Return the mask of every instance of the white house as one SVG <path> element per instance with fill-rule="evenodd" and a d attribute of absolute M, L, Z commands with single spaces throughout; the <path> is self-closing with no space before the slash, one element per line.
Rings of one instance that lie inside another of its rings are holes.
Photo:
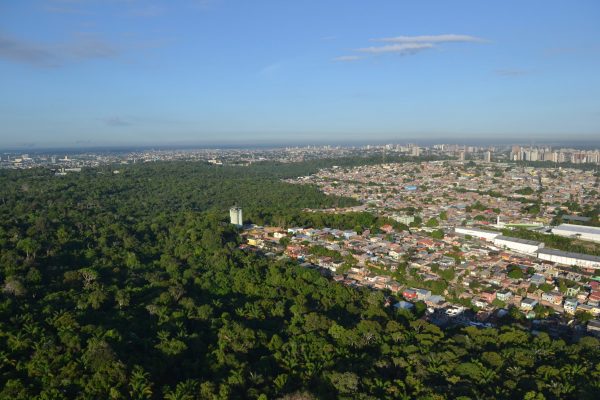
<path fill-rule="evenodd" d="M 528 298 L 526 298 L 521 301 L 521 303 L 520 308 L 525 311 L 529 311 L 534 309 L 533 308 L 538 304 L 538 301 L 534 299 Z"/>
<path fill-rule="evenodd" d="M 565 312 L 572 314 L 575 314 L 576 311 L 578 306 L 578 302 L 575 298 L 569 298 L 565 300 L 563 307 Z"/>

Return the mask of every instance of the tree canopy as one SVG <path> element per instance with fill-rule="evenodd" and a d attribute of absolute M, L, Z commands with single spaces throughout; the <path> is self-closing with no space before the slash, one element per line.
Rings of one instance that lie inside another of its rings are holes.
<path fill-rule="evenodd" d="M 264 399 L 289 398 L 408 399 L 506 398 L 594 399 L 600 387 L 600 342 L 588 336 L 575 343 L 552 339 L 544 333 L 534 336 L 516 326 L 491 329 L 464 328 L 445 331 L 412 315 L 385 306 L 385 292 L 345 287 L 293 262 L 241 251 L 238 229 L 227 223 L 227 208 L 234 203 L 242 204 L 247 220 L 271 222 L 307 207 L 330 207 L 336 204 L 353 204 L 349 199 L 326 197 L 313 187 L 288 185 L 266 167 L 216 167 L 195 163 L 155 163 L 121 168 L 118 175 L 107 168 L 87 170 L 64 177 L 54 177 L 48 170 L 0 171 L 0 283 L 0 399 Z"/>

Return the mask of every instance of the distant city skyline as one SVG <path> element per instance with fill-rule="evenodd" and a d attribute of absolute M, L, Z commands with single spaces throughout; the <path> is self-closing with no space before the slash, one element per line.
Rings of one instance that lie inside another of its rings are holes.
<path fill-rule="evenodd" d="M 59 149 L 11 151 L 0 151 L 0 169 L 27 169 L 43 167 L 52 169 L 58 177 L 80 172 L 85 168 L 92 168 L 109 165 L 122 165 L 151 162 L 171 162 L 175 161 L 200 162 L 216 165 L 248 165 L 259 162 L 292 163 L 318 159 L 341 158 L 359 159 L 363 157 L 380 159 L 382 163 L 391 162 L 400 158 L 425 161 L 437 158 L 447 160 L 455 159 L 462 163 L 478 161 L 489 163 L 524 162 L 528 164 L 538 162 L 551 163 L 555 166 L 577 165 L 584 169 L 597 169 L 600 165 L 600 149 L 596 147 L 552 147 L 547 146 L 533 147 L 516 145 L 506 146 L 474 145 L 439 143 L 427 147 L 415 144 L 387 144 L 383 145 L 341 146 L 303 146 L 238 148 L 129 148 Z M 244 221 L 241 216 L 234 217 L 230 212 L 231 221 Z"/>
<path fill-rule="evenodd" d="M 525 144 L 513 143 L 509 144 L 440 142 L 418 143 L 414 142 L 396 143 L 303 144 L 281 145 L 264 145 L 242 146 L 237 145 L 215 146 L 116 146 L 77 148 L 46 148 L 0 149 L 0 167 L 30 168 L 41 165 L 53 165 L 57 163 L 69 162 L 78 167 L 94 165 L 79 164 L 82 158 L 87 161 L 101 159 L 109 163 L 136 159 L 170 161 L 176 160 L 195 161 L 201 160 L 208 161 L 223 158 L 228 159 L 231 155 L 250 154 L 252 162 L 263 159 L 266 154 L 294 154 L 307 154 L 310 160 L 316 154 L 321 157 L 325 155 L 339 157 L 374 154 L 382 157 L 399 155 L 415 157 L 437 155 L 455 156 L 461 161 L 465 161 L 467 155 L 487 161 L 495 160 L 528 161 L 551 161 L 555 163 L 600 164 L 600 143 L 596 142 L 577 142 Z M 271 160 L 290 162 L 285 155 L 283 159 Z M 303 161 L 304 156 L 291 161 Z"/>
<path fill-rule="evenodd" d="M 600 5 L 599 1 L 506 1 L 493 4 L 472 0 L 412 2 L 394 1 L 369 2 L 349 0 L 287 2 L 275 1 L 193 0 L 169 1 L 123 0 L 27 0 L 0 4 L 0 149 L 85 148 L 111 146 L 142 146 L 265 145 L 387 142 L 426 142 L 459 140 L 499 143 L 600 142 Z"/>
<path fill-rule="evenodd" d="M 62 145 L 54 143 L 46 145 L 42 144 L 0 145 L 0 152 L 12 153 L 27 152 L 39 153 L 58 152 L 78 152 L 82 151 L 101 152 L 139 150 L 156 150 L 221 149 L 260 149 L 294 147 L 317 147 L 321 146 L 344 147 L 355 147 L 393 145 L 404 145 L 413 144 L 419 146 L 427 147 L 439 144 L 449 144 L 465 146 L 502 147 L 508 149 L 515 144 L 527 148 L 549 147 L 553 148 L 600 149 L 600 138 L 593 136 L 567 140 L 561 140 L 557 138 L 522 140 L 515 138 L 481 137 L 472 138 L 448 137 L 416 137 L 404 139 L 385 138 L 377 140 L 349 140 L 345 139 L 329 140 L 306 140 L 286 141 L 264 140 L 241 140 L 194 142 L 181 142 L 171 141 L 148 143 L 110 143 L 93 145 L 81 143 Z"/>

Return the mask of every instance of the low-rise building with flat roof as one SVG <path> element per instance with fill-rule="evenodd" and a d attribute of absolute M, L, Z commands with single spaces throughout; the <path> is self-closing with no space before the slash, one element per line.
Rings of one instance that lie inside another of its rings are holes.
<path fill-rule="evenodd" d="M 579 239 L 597 242 L 600 242 L 600 228 L 596 227 L 578 225 L 570 224 L 562 224 L 552 229 L 552 233 L 556 235 L 573 238 L 579 238 Z"/>
<path fill-rule="evenodd" d="M 497 237 L 501 235 L 499 232 L 489 231 L 476 228 L 456 227 L 455 229 L 455 233 L 463 235 L 467 235 L 489 241 L 493 241 Z"/>
<path fill-rule="evenodd" d="M 525 311 L 529 311 L 534 309 L 533 308 L 538 304 L 538 301 L 534 299 L 528 298 L 526 298 L 521 301 L 520 308 Z"/>
<path fill-rule="evenodd" d="M 517 252 L 529 255 L 535 255 L 540 249 L 544 247 L 544 243 L 536 241 L 510 237 L 501 235 L 496 237 L 493 241 L 495 245 L 502 248 L 506 248 Z"/>
<path fill-rule="evenodd" d="M 573 298 L 569 298 L 565 300 L 563 307 L 565 312 L 572 314 L 575 314 L 576 311 L 578 306 L 578 302 L 577 299 Z"/>
<path fill-rule="evenodd" d="M 600 269 L 600 257 L 578 253 L 568 252 L 552 249 L 540 249 L 537 253 L 539 259 L 554 262 L 560 264 L 571 266 L 575 265 L 580 267 L 592 269 Z"/>

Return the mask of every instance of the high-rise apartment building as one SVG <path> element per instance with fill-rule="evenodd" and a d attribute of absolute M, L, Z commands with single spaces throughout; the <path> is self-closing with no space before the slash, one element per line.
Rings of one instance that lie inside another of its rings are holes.
<path fill-rule="evenodd" d="M 235 206 L 230 208 L 230 223 L 239 227 L 243 226 L 243 222 L 242 209 L 239 207 Z"/>
<path fill-rule="evenodd" d="M 511 159 L 514 161 L 518 161 L 522 160 L 522 154 L 521 147 L 517 145 L 513 146 L 512 145 L 511 155 Z"/>

